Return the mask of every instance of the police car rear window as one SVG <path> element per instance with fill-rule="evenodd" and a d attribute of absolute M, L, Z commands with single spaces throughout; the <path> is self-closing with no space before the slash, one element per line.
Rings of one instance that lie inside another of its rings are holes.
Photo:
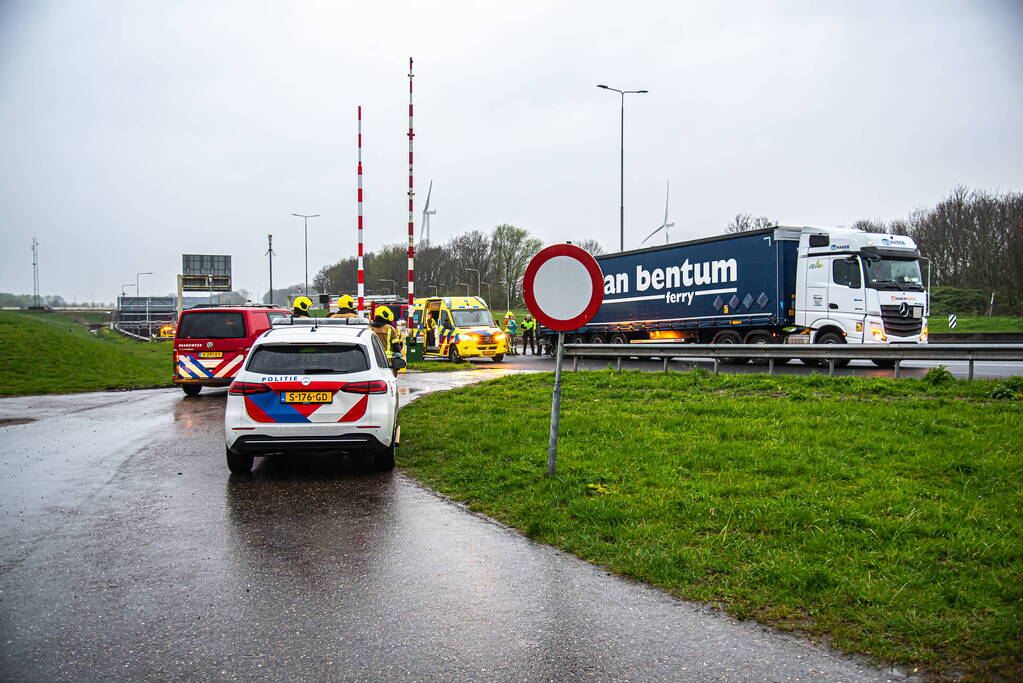
<path fill-rule="evenodd" d="M 238 312 L 191 312 L 183 315 L 177 336 L 180 339 L 237 339 L 246 337 L 246 332 L 243 313 Z"/>
<path fill-rule="evenodd" d="M 364 346 L 348 344 L 297 345 L 265 345 L 257 347 L 247 365 L 247 371 L 268 374 L 342 374 L 365 371 L 370 368 Z"/>

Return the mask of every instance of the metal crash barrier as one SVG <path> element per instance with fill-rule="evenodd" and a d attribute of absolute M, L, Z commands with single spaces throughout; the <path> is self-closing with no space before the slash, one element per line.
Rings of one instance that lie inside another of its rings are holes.
<path fill-rule="evenodd" d="M 616 360 L 616 370 L 621 371 L 622 358 L 657 358 L 662 361 L 664 371 L 668 371 L 669 361 L 674 358 L 708 358 L 713 360 L 714 374 L 718 372 L 720 363 L 732 359 L 742 359 L 738 362 L 766 360 L 769 374 L 773 374 L 776 361 L 796 359 L 827 363 L 830 377 L 834 375 L 836 361 L 849 360 L 891 361 L 895 377 L 899 377 L 901 362 L 909 360 L 944 361 L 969 361 L 969 379 L 974 379 L 974 362 L 979 361 L 1007 362 L 1023 360 L 1023 344 L 925 344 L 913 345 L 819 344 L 721 344 L 717 345 L 668 343 L 664 344 L 643 343 L 639 344 L 565 344 L 564 355 L 573 359 L 573 370 L 578 370 L 578 358 L 612 358 Z"/>

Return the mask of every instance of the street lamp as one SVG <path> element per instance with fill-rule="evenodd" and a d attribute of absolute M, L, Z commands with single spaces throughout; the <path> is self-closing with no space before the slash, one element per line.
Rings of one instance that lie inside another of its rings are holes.
<path fill-rule="evenodd" d="M 505 280 L 501 280 L 499 283 L 505 285 L 506 289 L 507 301 L 507 305 L 506 310 L 510 310 L 510 295 L 511 289 L 509 283 Z"/>
<path fill-rule="evenodd" d="M 378 278 L 378 283 L 385 282 L 390 282 L 392 285 L 392 293 L 397 291 L 396 290 L 396 281 L 392 279 L 382 279 Z"/>
<path fill-rule="evenodd" d="M 648 92 L 647 90 L 619 90 L 600 83 L 596 87 L 616 92 L 621 95 L 621 114 L 620 137 L 620 251 L 624 251 L 624 182 L 623 178 L 624 170 L 624 99 L 626 94 L 644 94 Z"/>
<path fill-rule="evenodd" d="M 434 290 L 433 294 L 436 298 L 438 289 L 437 285 L 429 285 L 428 287 L 433 289 Z"/>
<path fill-rule="evenodd" d="M 121 285 L 121 296 L 123 299 L 126 295 L 124 291 L 125 287 L 130 287 L 134 286 L 137 287 L 137 284 L 127 283 Z"/>
<path fill-rule="evenodd" d="M 152 275 L 152 272 L 144 272 L 140 273 L 137 273 L 136 278 L 136 295 L 140 297 L 140 292 L 139 281 L 141 275 Z"/>
<path fill-rule="evenodd" d="M 304 291 L 304 295 L 308 296 L 308 219 L 311 218 L 319 217 L 319 214 L 307 215 L 292 213 L 291 215 L 298 217 L 302 217 L 304 220 L 305 248 L 305 270 Z"/>
<path fill-rule="evenodd" d="M 466 286 L 467 289 L 466 296 L 469 296 L 469 284 L 467 283 L 456 283 L 456 286 Z"/>
<path fill-rule="evenodd" d="M 465 268 L 465 270 L 475 272 L 477 273 L 477 295 L 481 297 L 481 277 L 479 269 L 469 268 Z M 468 288 L 467 290 L 467 297 L 468 295 Z"/>

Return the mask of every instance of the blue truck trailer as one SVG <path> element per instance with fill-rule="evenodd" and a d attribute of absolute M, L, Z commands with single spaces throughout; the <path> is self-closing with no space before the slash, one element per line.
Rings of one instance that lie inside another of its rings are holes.
<path fill-rule="evenodd" d="M 604 301 L 591 323 L 567 334 L 567 343 L 623 343 L 667 342 L 717 344 L 764 343 L 926 343 L 928 295 L 921 276 L 919 252 L 910 237 L 865 232 L 842 228 L 781 226 L 596 257 L 604 278 Z M 539 335 L 546 346 L 553 346 L 555 332 L 542 328 Z"/>

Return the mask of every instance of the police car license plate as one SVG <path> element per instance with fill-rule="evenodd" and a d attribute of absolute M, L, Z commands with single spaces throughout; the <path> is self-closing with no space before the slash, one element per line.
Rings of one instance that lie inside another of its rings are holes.
<path fill-rule="evenodd" d="M 282 403 L 326 404 L 332 402 L 332 392 L 315 392 L 289 391 L 283 393 L 281 397 Z"/>
<path fill-rule="evenodd" d="M 209 359 L 218 358 L 223 358 L 223 352 L 201 352 L 199 355 L 200 358 L 211 358 Z"/>

